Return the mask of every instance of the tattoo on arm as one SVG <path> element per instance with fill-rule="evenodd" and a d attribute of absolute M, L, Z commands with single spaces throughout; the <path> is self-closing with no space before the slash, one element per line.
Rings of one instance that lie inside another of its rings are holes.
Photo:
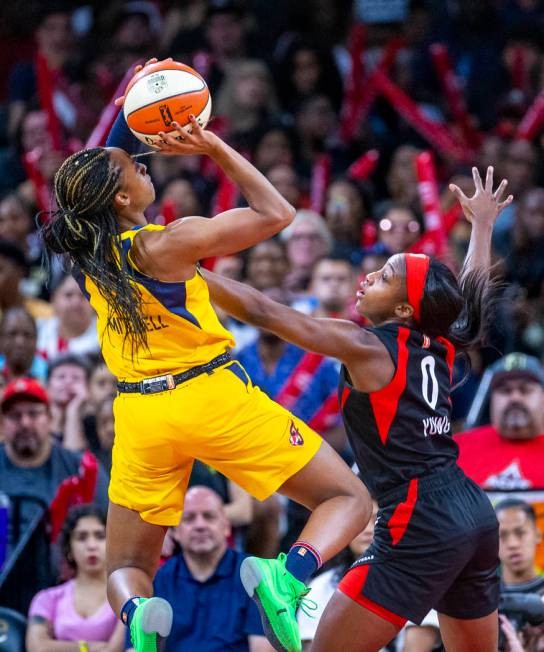
<path fill-rule="evenodd" d="M 45 627 L 46 636 L 51 637 L 49 638 L 54 638 L 54 633 L 53 623 L 46 618 L 40 615 L 32 615 L 29 620 L 29 625 L 40 625 Z"/>
<path fill-rule="evenodd" d="M 29 619 L 30 624 L 43 624 L 48 625 L 49 621 L 44 617 L 39 615 L 34 615 Z"/>

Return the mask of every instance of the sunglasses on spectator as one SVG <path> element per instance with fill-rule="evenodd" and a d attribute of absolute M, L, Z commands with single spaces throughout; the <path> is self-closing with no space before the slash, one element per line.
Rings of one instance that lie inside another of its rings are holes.
<path fill-rule="evenodd" d="M 416 233 L 420 231 L 420 224 L 415 220 L 411 220 L 407 223 L 395 224 L 390 220 L 386 218 L 379 221 L 379 229 L 384 232 L 392 232 L 401 230 L 408 233 Z"/>

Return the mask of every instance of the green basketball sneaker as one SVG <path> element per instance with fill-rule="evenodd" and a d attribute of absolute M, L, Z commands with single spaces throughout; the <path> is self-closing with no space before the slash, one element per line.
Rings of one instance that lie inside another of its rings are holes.
<path fill-rule="evenodd" d="M 172 625 L 173 614 L 171 605 L 163 598 L 153 597 L 148 599 L 140 598 L 140 601 L 133 615 L 130 625 L 130 629 L 132 642 L 135 652 L 161 652 L 164 648 L 165 639 L 169 635 Z"/>
<path fill-rule="evenodd" d="M 259 609 L 265 634 L 267 638 L 277 652 L 301 652 L 301 644 L 298 624 L 296 618 L 297 607 L 301 606 L 305 612 L 316 609 L 317 605 L 312 600 L 303 600 L 309 591 L 305 584 L 296 579 L 285 567 L 286 554 L 281 553 L 277 559 L 265 559 L 254 557 L 249 557 L 243 560 L 240 571 L 241 581 L 248 595 L 254 599 Z"/>

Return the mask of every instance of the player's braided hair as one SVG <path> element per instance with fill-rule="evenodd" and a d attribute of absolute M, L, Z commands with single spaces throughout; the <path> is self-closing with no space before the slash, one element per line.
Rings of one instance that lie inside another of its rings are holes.
<path fill-rule="evenodd" d="M 108 304 L 107 326 L 115 316 L 125 326 L 125 340 L 130 340 L 132 357 L 140 347 L 147 347 L 147 330 L 141 308 L 142 300 L 141 293 L 135 284 L 133 271 L 123 250 L 113 200 L 119 189 L 120 170 L 112 164 L 108 150 L 104 148 L 95 148 L 77 152 L 65 160 L 55 175 L 54 190 L 58 209 L 50 213 L 41 228 L 42 237 L 49 251 L 58 254 L 67 254 L 74 265 L 93 281 Z"/>

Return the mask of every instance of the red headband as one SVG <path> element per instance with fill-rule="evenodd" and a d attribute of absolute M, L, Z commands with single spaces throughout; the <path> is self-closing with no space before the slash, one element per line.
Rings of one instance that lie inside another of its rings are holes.
<path fill-rule="evenodd" d="M 421 301 L 423 297 L 425 284 L 429 267 L 430 260 L 428 256 L 420 254 L 405 254 L 406 268 L 406 275 L 408 302 L 414 310 L 413 314 L 415 321 L 420 322 L 420 317 Z"/>

